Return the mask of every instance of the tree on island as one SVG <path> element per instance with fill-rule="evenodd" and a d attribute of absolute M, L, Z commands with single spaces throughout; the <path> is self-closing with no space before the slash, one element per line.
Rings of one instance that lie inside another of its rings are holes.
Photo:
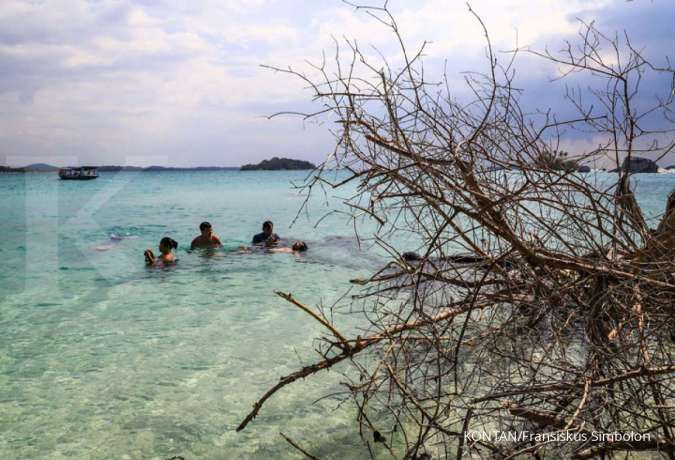
<path fill-rule="evenodd" d="M 668 83 L 651 102 L 640 95 L 640 82 L 675 73 L 647 62 L 626 36 L 600 33 L 593 24 L 582 23 L 577 44 L 566 43 L 561 54 L 525 50 L 559 66 L 563 73 L 582 73 L 597 84 L 585 95 L 567 94 L 580 116 L 566 122 L 546 111 L 536 112 L 520 107 L 511 60 L 502 63 L 494 53 L 485 28 L 487 71 L 465 74 L 472 100 L 458 101 L 445 84 L 450 78 L 429 81 L 423 65 L 424 47 L 409 53 L 385 2 L 385 8 L 361 7 L 390 28 L 404 63 L 396 69 L 348 40 L 348 53 L 334 52 L 339 65 L 319 64 L 307 74 L 283 67 L 276 70 L 299 77 L 322 105 L 317 113 L 301 114 L 305 119 L 330 113 L 337 126 L 335 151 L 319 169 L 342 168 L 352 173 L 333 184 L 329 175 L 310 177 L 306 190 L 355 182 L 353 197 L 345 199 L 356 225 L 367 215 L 380 225 L 372 240 L 390 255 L 386 264 L 371 276 L 352 281 L 364 289 L 332 306 L 308 307 L 290 293 L 276 293 L 319 323 L 326 333 L 316 341 L 317 360 L 280 379 L 270 378 L 270 386 L 237 429 L 244 429 L 278 390 L 339 365 L 350 366 L 342 373 L 342 392 L 330 396 L 352 401 L 366 456 L 376 457 L 386 449 L 393 458 L 569 458 L 614 457 L 619 451 L 674 453 L 673 414 L 668 401 L 675 392 L 675 366 L 672 355 L 675 279 L 675 191 L 657 228 L 648 227 L 632 191 L 629 171 L 619 170 L 615 184 L 595 183 L 585 175 L 568 174 L 556 158 L 537 162 L 574 127 L 606 142 L 579 156 L 585 160 L 626 157 L 658 150 L 642 120 L 663 120 L 657 132 L 672 135 L 673 88 Z M 529 433 L 536 437 L 522 439 L 466 438 L 467 433 Z M 358 330 L 349 333 L 333 322 L 354 311 L 361 320 Z M 408 247 L 396 247 L 398 234 L 407 242 L 411 233 L 419 238 L 413 255 Z M 590 441 L 593 433 L 613 433 L 620 436 Z M 293 447 L 312 459 L 311 452 L 284 436 Z M 495 166 L 518 172 L 495 174 Z"/>
<path fill-rule="evenodd" d="M 264 160 L 257 164 L 247 164 L 240 167 L 241 171 L 266 170 L 311 170 L 316 169 L 315 165 L 308 161 L 285 158 L 274 157 L 269 160 Z"/>
<path fill-rule="evenodd" d="M 578 172 L 587 173 L 591 171 L 590 166 L 580 164 L 580 158 L 570 158 L 568 152 L 560 150 L 542 150 L 534 159 L 532 163 L 534 168 L 539 168 L 543 170 L 548 170 L 563 171 L 568 173 L 573 172 Z"/>

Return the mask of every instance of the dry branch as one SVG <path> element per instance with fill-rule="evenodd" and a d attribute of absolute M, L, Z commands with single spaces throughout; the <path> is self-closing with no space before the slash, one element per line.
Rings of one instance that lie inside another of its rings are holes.
<path fill-rule="evenodd" d="M 422 50 L 408 54 L 395 20 L 386 7 L 358 7 L 389 28 L 403 56 L 397 64 L 374 62 L 354 42 L 346 41 L 348 57 L 337 51 L 335 69 L 325 61 L 306 74 L 292 69 L 277 69 L 304 80 L 321 108 L 302 117 L 328 117 L 337 125 L 335 150 L 306 185 L 308 193 L 316 186 L 354 187 L 354 194 L 344 201 L 356 225 L 365 216 L 377 223 L 377 233 L 371 237 L 392 256 L 372 277 L 354 281 L 362 290 L 347 307 L 363 315 L 361 334 L 353 337 L 288 294 L 276 293 L 318 321 L 327 332 L 318 342 L 319 360 L 283 378 L 257 401 L 237 430 L 245 428 L 271 396 L 289 384 L 344 363 L 351 367 L 343 382 L 355 408 L 366 453 L 374 456 L 380 445 L 401 458 L 556 456 L 586 458 L 621 451 L 659 451 L 673 459 L 675 300 L 675 191 L 670 196 L 656 228 L 635 199 L 631 172 L 620 168 L 623 160 L 637 155 L 658 158 L 673 149 L 673 70 L 649 63 L 627 37 L 605 35 L 592 24 L 582 23 L 577 43 L 566 43 L 560 54 L 517 49 L 504 65 L 492 49 L 486 29 L 486 71 L 465 74 L 465 97 L 457 98 L 446 74 L 434 82 L 425 73 Z M 549 110 L 535 111 L 521 106 L 521 91 L 514 87 L 515 56 L 524 50 L 560 67 L 565 75 L 586 75 L 591 83 L 587 90 L 568 90 L 565 97 L 580 114 L 564 121 Z M 465 442 L 466 432 L 489 430 L 547 433 L 568 430 L 650 434 L 651 440 L 630 443 L 606 440 L 591 444 L 578 441 L 531 443 Z M 559 148 L 577 129 L 600 140 L 600 146 L 568 157 Z M 660 96 L 642 95 L 640 84 L 646 78 L 669 77 Z M 599 163 L 619 168 L 617 173 L 582 175 L 570 165 Z M 396 246 L 397 235 L 416 236 L 415 248 Z M 322 172 L 342 168 L 348 176 L 332 182 Z M 373 445 L 374 432 L 386 441 Z"/>

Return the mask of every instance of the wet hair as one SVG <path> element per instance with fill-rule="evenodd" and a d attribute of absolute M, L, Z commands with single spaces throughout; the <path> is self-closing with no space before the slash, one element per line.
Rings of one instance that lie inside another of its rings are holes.
<path fill-rule="evenodd" d="M 199 227 L 200 231 L 203 231 L 208 228 L 211 228 L 212 226 L 209 222 L 205 221 L 201 223 Z"/>
<path fill-rule="evenodd" d="M 160 241 L 160 246 L 167 246 L 173 249 L 175 249 L 178 247 L 178 243 L 176 241 L 169 237 L 163 237 Z"/>
<path fill-rule="evenodd" d="M 273 228 L 273 222 L 269 220 L 266 220 L 262 225 L 262 229 L 265 230 L 267 228 Z"/>
<path fill-rule="evenodd" d="M 301 251 L 306 251 L 308 248 L 307 244 L 304 242 L 295 242 L 292 247 L 293 250 L 296 251 L 303 252 Z"/>

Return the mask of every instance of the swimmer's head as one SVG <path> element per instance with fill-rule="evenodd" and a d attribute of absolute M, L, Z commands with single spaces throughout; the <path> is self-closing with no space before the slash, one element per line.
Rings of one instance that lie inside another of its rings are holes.
<path fill-rule="evenodd" d="M 166 254 L 170 253 L 172 249 L 176 249 L 178 245 L 176 241 L 169 237 L 165 237 L 160 240 L 159 247 L 159 249 L 161 253 Z"/>
<path fill-rule="evenodd" d="M 302 252 L 307 250 L 308 248 L 307 244 L 304 242 L 295 242 L 292 246 L 293 251 L 295 251 Z"/>
<path fill-rule="evenodd" d="M 199 227 L 202 234 L 202 235 L 206 236 L 210 236 L 212 232 L 212 227 L 210 223 L 206 221 L 205 221 L 201 223 Z"/>
<path fill-rule="evenodd" d="M 262 228 L 264 234 L 268 237 L 272 235 L 273 231 L 273 222 L 269 220 L 268 220 L 263 223 Z"/>

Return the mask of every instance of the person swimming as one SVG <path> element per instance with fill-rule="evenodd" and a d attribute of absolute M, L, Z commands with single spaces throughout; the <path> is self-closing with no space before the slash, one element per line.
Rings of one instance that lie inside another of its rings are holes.
<path fill-rule="evenodd" d="M 306 251 L 308 247 L 306 243 L 301 241 L 297 241 L 290 247 L 277 247 L 272 244 L 264 245 L 250 246 L 242 245 L 237 248 L 234 252 L 241 254 L 250 254 L 255 252 L 260 253 L 297 253 Z"/>
<path fill-rule="evenodd" d="M 178 243 L 170 237 L 165 237 L 160 240 L 159 247 L 160 254 L 157 258 L 149 248 L 144 253 L 146 265 L 151 266 L 165 266 L 174 264 L 177 260 L 173 252 L 172 251 L 178 247 Z"/>
<path fill-rule="evenodd" d="M 277 243 L 280 239 L 278 235 L 273 232 L 273 222 L 268 220 L 263 223 L 262 228 L 262 233 L 257 234 L 253 236 L 252 240 L 252 244 L 263 244 L 272 245 Z"/>
<path fill-rule="evenodd" d="M 270 252 L 279 253 L 297 253 L 307 251 L 308 247 L 306 243 L 302 241 L 295 241 L 291 247 L 284 247 L 276 248 L 274 247 L 266 249 Z"/>
<path fill-rule="evenodd" d="M 200 248 L 214 248 L 222 246 L 222 244 L 218 236 L 213 233 L 212 227 L 210 223 L 205 221 L 201 223 L 199 227 L 201 234 L 193 239 L 191 245 L 191 249 Z"/>
<path fill-rule="evenodd" d="M 100 251 L 107 251 L 112 249 L 123 241 L 129 239 L 136 239 L 138 236 L 121 236 L 113 233 L 111 234 L 107 243 L 105 244 L 94 247 L 95 250 Z"/>

